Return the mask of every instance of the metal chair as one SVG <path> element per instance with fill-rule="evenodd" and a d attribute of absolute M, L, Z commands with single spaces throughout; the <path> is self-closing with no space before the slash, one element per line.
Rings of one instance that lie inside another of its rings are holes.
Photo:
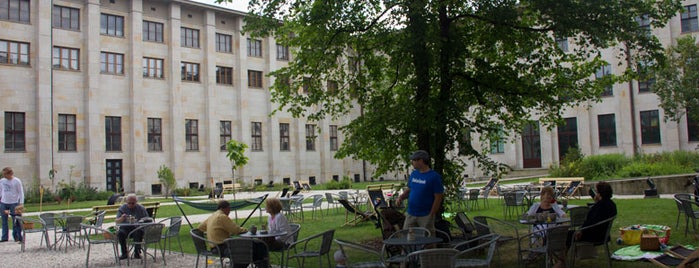
<path fill-rule="evenodd" d="M 53 245 L 49 245 L 49 247 L 54 247 L 54 249 L 57 245 L 57 237 L 56 230 L 57 232 L 56 219 L 55 221 L 56 216 L 55 213 L 48 212 L 46 213 L 41 213 L 39 216 L 45 229 L 47 233 L 46 235 L 47 237 L 46 241 L 48 242 L 49 241 L 48 236 L 48 231 L 53 230 L 54 234 L 54 243 Z"/>
<path fill-rule="evenodd" d="M 313 203 L 309 205 L 304 205 L 303 208 L 311 209 L 312 211 L 312 217 L 314 220 L 315 216 L 315 212 L 316 210 L 320 210 L 322 205 L 323 199 L 323 195 L 317 194 L 319 195 L 313 195 Z"/>
<path fill-rule="evenodd" d="M 21 245 L 21 251 L 24 252 L 25 250 L 25 246 L 27 237 L 26 233 L 42 233 L 42 237 L 40 241 L 40 247 L 45 241 L 49 250 L 51 246 L 50 244 L 48 235 L 48 231 L 46 227 L 40 219 L 35 219 L 21 216 L 17 216 L 17 218 L 21 224 L 22 234 L 22 240 L 20 241 Z M 30 229 L 24 229 L 25 223 L 33 223 L 34 228 Z"/>
<path fill-rule="evenodd" d="M 402 253 L 402 247 L 401 250 L 396 250 L 394 246 L 384 244 L 382 248 L 382 255 L 387 257 L 383 262 L 390 264 L 397 264 L 404 263 L 407 257 L 407 254 Z M 427 229 L 423 227 L 410 227 L 410 228 L 398 230 L 390 235 L 388 239 L 395 238 L 400 238 L 405 237 L 412 232 L 415 237 L 427 237 L 431 236 L 431 232 Z"/>
<path fill-rule="evenodd" d="M 217 244 L 214 248 L 215 249 L 215 253 L 214 250 L 209 250 L 207 244 L 216 245 L 211 241 L 206 239 L 204 234 L 201 230 L 197 229 L 190 229 L 190 235 L 192 238 L 195 249 L 197 253 L 197 259 L 194 267 L 198 267 L 199 259 L 201 255 L 205 257 L 204 261 L 205 267 L 208 267 L 208 257 L 210 256 L 214 257 L 218 257 L 220 261 L 220 266 L 223 267 L 223 256 L 220 255 L 221 251 Z"/>
<path fill-rule="evenodd" d="M 519 232 L 518 227 L 513 224 L 509 222 L 498 219 L 493 217 L 483 216 L 477 216 L 473 218 L 475 225 L 478 238 L 481 237 L 492 234 L 498 234 L 498 241 L 497 239 L 498 246 L 504 244 L 508 242 L 513 241 L 517 244 L 517 252 L 521 251 L 521 245 L 519 237 Z M 518 263 L 521 263 L 521 260 L 518 255 Z"/>
<path fill-rule="evenodd" d="M 323 267 L 322 262 L 322 256 L 327 256 L 328 266 L 331 266 L 330 258 L 329 254 L 332 243 L 335 230 L 333 229 L 303 239 L 295 242 L 289 245 L 289 251 L 294 250 L 294 254 L 288 254 L 287 261 L 287 265 L 292 258 L 297 260 L 298 267 L 305 267 L 305 259 L 311 257 L 318 257 L 319 265 L 318 267 Z M 317 248 L 313 247 L 318 242 L 309 243 L 313 241 L 317 240 L 320 239 L 320 244 Z M 302 247 L 301 252 L 298 251 L 297 247 Z"/>
<path fill-rule="evenodd" d="M 282 267 L 286 267 L 284 263 L 286 259 L 284 258 L 285 254 L 286 251 L 288 255 L 288 253 L 289 245 L 294 242 L 298 240 L 298 235 L 301 227 L 300 224 L 296 224 L 292 223 L 291 225 L 290 223 L 290 231 L 282 240 L 284 241 L 285 245 L 283 248 L 279 249 L 269 249 L 269 252 L 279 252 L 281 256 L 280 257 L 280 262 Z"/>
<path fill-rule="evenodd" d="M 453 248 L 457 249 L 467 247 L 467 249 L 459 252 L 456 257 L 457 257 L 455 267 L 459 268 L 468 267 L 490 267 L 495 251 L 496 251 L 497 243 L 500 237 L 494 233 L 489 235 L 480 237 L 467 241 L 458 244 Z M 473 252 L 484 248 L 488 247 L 487 255 L 483 258 L 461 258 L 461 256 L 468 256 Z M 471 247 L 472 243 L 482 241 L 477 245 Z"/>
<path fill-rule="evenodd" d="M 582 232 L 586 230 L 599 228 L 601 226 L 605 226 L 606 228 L 603 241 L 577 241 L 573 239 L 570 249 L 569 249 L 571 253 L 568 254 L 570 259 L 570 267 L 575 267 L 575 262 L 576 258 L 578 258 L 577 254 L 579 249 L 584 248 L 592 248 L 604 245 L 606 250 L 606 255 L 608 263 L 608 267 L 611 268 L 611 253 L 609 247 L 610 237 L 610 233 L 613 223 L 615 216 L 594 224 L 581 228 L 577 232 Z"/>
<path fill-rule="evenodd" d="M 140 226 L 129 232 L 127 239 L 131 238 L 137 232 L 143 232 L 143 237 L 141 241 L 130 241 L 134 245 L 140 245 L 143 251 L 142 261 L 143 261 L 145 267 L 147 267 L 148 245 L 153 244 L 157 244 L 162 247 L 160 244 L 162 237 L 162 231 L 164 228 L 164 224 L 160 223 L 153 223 Z M 163 264 L 166 265 L 164 250 L 161 250 L 161 255 L 163 259 Z M 154 261 L 157 261 L 156 254 L 157 256 L 157 250 L 156 253 L 152 254 Z M 130 265 L 130 257 L 127 261 L 127 265 Z"/>
<path fill-rule="evenodd" d="M 171 248 L 172 238 L 176 238 L 180 248 L 181 255 L 183 255 L 183 248 L 179 237 L 179 233 L 181 228 L 182 218 L 181 216 L 176 216 L 174 217 L 170 217 L 160 221 L 159 223 L 163 223 L 169 220 L 169 225 L 165 228 L 165 233 L 162 234 L 161 238 L 163 241 L 163 245 L 162 249 L 164 252 L 166 245 L 169 252 L 172 253 Z"/>
<path fill-rule="evenodd" d="M 479 208 L 478 199 L 479 199 L 480 191 L 479 189 L 470 189 L 468 193 L 468 199 L 467 210 L 469 211 L 474 208 L 473 207 L 474 205 Z"/>
<path fill-rule="evenodd" d="M 410 262 L 412 260 L 416 260 L 420 267 L 436 267 L 451 268 L 455 267 L 457 254 L 459 254 L 458 250 L 451 248 L 438 248 L 434 249 L 425 249 L 412 252 L 407 255 L 406 262 Z"/>
<path fill-rule="evenodd" d="M 363 245 L 351 242 L 344 240 L 337 239 L 333 240 L 339 245 L 339 248 L 343 255 L 347 257 L 347 267 L 352 268 L 352 267 L 373 268 L 385 268 L 386 266 L 383 260 L 383 256 L 380 251 L 367 247 Z M 356 260 L 363 260 L 361 261 L 354 261 Z M 355 257 L 351 257 L 349 256 L 357 256 Z"/>
<path fill-rule="evenodd" d="M 243 238 L 239 237 L 237 238 L 228 238 L 223 241 L 227 245 L 230 263 L 231 268 L 232 267 L 237 264 L 250 264 L 254 267 L 269 267 L 269 256 L 263 256 L 264 258 L 256 260 L 254 259 L 255 255 L 254 252 L 256 248 L 259 250 L 264 249 L 264 252 L 269 253 L 266 243 L 260 240 L 252 238 Z"/>
<path fill-rule="evenodd" d="M 326 191 L 325 196 L 327 204 L 327 211 L 329 214 L 330 208 L 332 205 L 335 209 L 337 211 L 340 205 L 340 203 L 335 199 L 339 199 L 339 195 L 337 195 L 337 196 L 331 193 L 327 192 Z"/>
<path fill-rule="evenodd" d="M 571 228 L 575 228 L 576 229 L 582 226 L 586 218 L 589 208 L 586 206 L 581 206 L 579 207 L 570 208 L 568 212 L 568 213 L 570 217 L 570 224 Z"/>
<path fill-rule="evenodd" d="M 676 194 L 675 193 L 674 198 L 678 211 L 676 223 L 676 228 L 679 228 L 679 221 L 681 214 L 685 214 L 683 204 L 682 206 L 681 199 L 686 199 L 691 200 L 693 195 L 691 194 L 683 193 L 679 193 L 681 194 Z M 686 214 L 685 217 L 686 219 Z"/>
<path fill-rule="evenodd" d="M 106 230 L 101 228 L 94 225 L 81 224 L 87 244 L 87 252 L 85 266 L 86 268 L 89 267 L 89 259 L 92 245 L 111 244 L 116 264 L 120 264 L 118 257 L 118 239 L 116 235 L 117 234 L 113 234 Z"/>
<path fill-rule="evenodd" d="M 556 259 L 564 259 L 566 248 L 566 241 L 568 237 L 568 230 L 569 226 L 555 226 L 550 228 L 536 230 L 520 237 L 520 243 L 523 244 L 522 241 L 530 241 L 529 247 L 523 248 L 519 251 L 520 259 L 525 259 L 521 256 L 525 254 L 542 255 L 546 255 L 545 262 L 546 267 L 550 267 Z M 537 243 L 532 243 L 531 241 L 537 241 Z"/>

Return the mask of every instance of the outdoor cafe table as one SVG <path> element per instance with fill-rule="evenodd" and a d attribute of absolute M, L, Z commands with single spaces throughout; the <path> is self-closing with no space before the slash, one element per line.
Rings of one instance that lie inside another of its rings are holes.
<path fill-rule="evenodd" d="M 414 237 L 414 240 L 408 240 L 406 235 L 402 237 L 395 237 L 386 239 L 382 242 L 387 245 L 393 245 L 402 247 L 405 251 L 406 255 L 421 249 L 426 245 L 431 244 L 438 243 L 443 241 L 443 239 L 438 237 Z M 411 267 L 417 267 L 416 260 L 409 260 Z"/>
<path fill-rule="evenodd" d="M 56 213 L 53 218 L 55 228 L 54 233 L 60 228 L 60 236 L 56 238 L 52 246 L 51 247 L 57 250 L 61 249 L 61 244 L 65 244 L 67 250 L 68 245 L 70 237 L 70 232 L 80 232 L 82 227 L 81 228 L 79 224 L 84 220 L 85 216 L 71 214 L 64 212 L 60 213 Z M 67 222 L 68 218 L 76 217 L 80 218 L 80 222 L 75 226 L 70 226 L 74 228 L 76 227 L 81 229 L 75 230 L 68 230 L 69 226 L 67 226 Z M 75 237 L 71 238 L 75 240 Z M 76 240 L 76 244 L 78 244 Z"/>
<path fill-rule="evenodd" d="M 274 232 L 272 233 L 264 231 L 257 231 L 254 235 L 250 232 L 239 234 L 240 237 L 253 238 L 257 238 L 261 239 L 274 237 L 286 235 L 288 233 L 286 232 Z"/>

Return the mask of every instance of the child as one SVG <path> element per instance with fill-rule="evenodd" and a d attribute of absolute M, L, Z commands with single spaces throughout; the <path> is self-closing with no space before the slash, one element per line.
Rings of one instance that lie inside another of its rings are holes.
<path fill-rule="evenodd" d="M 23 206 L 20 205 L 15 207 L 15 213 L 14 211 L 15 216 L 13 218 L 13 226 L 21 226 L 21 228 L 13 228 L 13 233 L 12 233 L 14 241 L 21 243 L 22 241 L 22 229 L 24 228 L 22 225 L 22 221 L 16 216 L 21 216 L 24 210 Z"/>

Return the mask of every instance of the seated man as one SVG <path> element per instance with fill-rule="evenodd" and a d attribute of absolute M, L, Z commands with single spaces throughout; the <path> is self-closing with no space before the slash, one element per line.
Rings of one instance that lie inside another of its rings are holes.
<path fill-rule="evenodd" d="M 210 246 L 217 246 L 221 250 L 223 255 L 229 255 L 227 246 L 224 242 L 224 240 L 234 235 L 247 232 L 247 228 L 240 227 L 228 217 L 231 210 L 230 203 L 224 199 L 218 202 L 218 210 L 210 216 L 199 225 L 198 229 L 206 233 L 207 239 L 216 244 Z M 233 267 L 247 267 L 247 264 L 240 264 L 236 263 Z M 253 249 L 255 255 L 258 256 L 257 250 Z M 267 252 L 259 252 L 263 254 Z M 257 257 L 253 259 L 258 259 Z"/>
<path fill-rule="evenodd" d="M 123 204 L 118 210 L 115 221 L 117 224 L 127 222 L 131 216 L 138 220 L 149 216 L 146 210 L 142 205 L 138 204 L 138 200 L 136 194 L 129 194 L 126 198 L 126 204 Z M 128 252 L 126 241 L 128 234 L 138 226 L 119 226 L 119 230 L 117 234 L 122 254 L 119 259 L 128 259 Z M 131 237 L 136 241 L 141 241 L 143 236 L 143 232 L 137 232 Z M 134 258 L 140 259 L 140 245 L 135 245 Z"/>

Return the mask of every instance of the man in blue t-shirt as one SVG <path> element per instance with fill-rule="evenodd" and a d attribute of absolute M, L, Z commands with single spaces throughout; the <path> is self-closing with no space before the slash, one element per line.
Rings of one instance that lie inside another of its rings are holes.
<path fill-rule="evenodd" d="M 430 168 L 430 158 L 428 153 L 423 150 L 417 150 L 410 157 L 411 163 L 414 169 L 411 174 L 408 183 L 408 189 L 398 197 L 397 202 L 399 205 L 407 196 L 408 200 L 408 205 L 407 214 L 403 228 L 416 227 L 424 227 L 431 231 L 432 236 L 435 236 L 435 217 L 439 211 L 443 198 L 444 189 L 441 175 Z"/>

